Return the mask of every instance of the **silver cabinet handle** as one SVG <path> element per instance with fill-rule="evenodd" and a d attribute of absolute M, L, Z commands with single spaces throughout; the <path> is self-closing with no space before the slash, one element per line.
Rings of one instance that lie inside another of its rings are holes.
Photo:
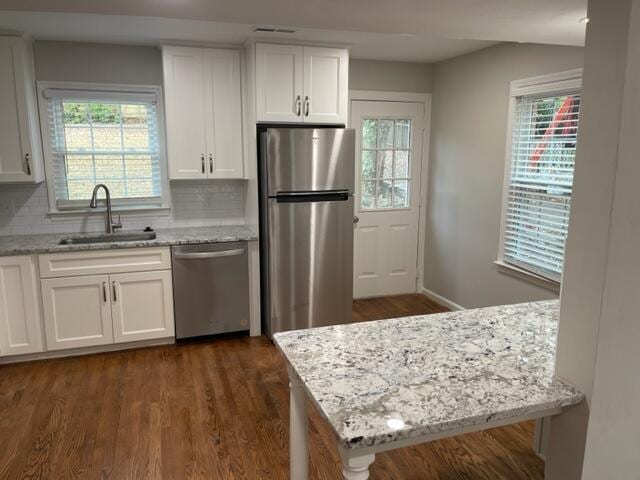
<path fill-rule="evenodd" d="M 296 98 L 296 115 L 299 116 L 301 115 L 301 111 L 302 105 L 301 97 L 299 94 Z"/>
<path fill-rule="evenodd" d="M 32 174 L 30 163 L 30 154 L 28 153 L 26 154 L 25 155 L 25 161 L 26 171 L 27 175 L 31 176 Z"/>
<path fill-rule="evenodd" d="M 209 154 L 209 172 L 212 173 L 213 173 L 213 158 L 212 154 Z"/>
<path fill-rule="evenodd" d="M 205 174 L 205 158 L 204 154 L 201 154 L 201 170 L 202 174 Z"/>
<path fill-rule="evenodd" d="M 360 220 L 358 216 L 354 216 L 353 223 L 355 224 L 359 223 L 359 219 Z"/>
<path fill-rule="evenodd" d="M 106 286 L 106 282 L 102 282 L 103 298 L 104 303 L 107 303 L 107 295 Z"/>
<path fill-rule="evenodd" d="M 305 116 L 309 117 L 310 105 L 310 100 L 308 96 L 305 96 Z"/>
<path fill-rule="evenodd" d="M 241 255 L 245 253 L 245 249 L 242 248 L 238 249 L 210 252 L 203 252 L 181 253 L 177 253 L 173 256 L 177 259 L 197 259 L 218 258 L 223 257 L 236 256 Z"/>
<path fill-rule="evenodd" d="M 116 286 L 116 282 L 114 281 L 112 281 L 112 286 L 113 298 L 113 302 L 116 303 L 117 301 Z"/>

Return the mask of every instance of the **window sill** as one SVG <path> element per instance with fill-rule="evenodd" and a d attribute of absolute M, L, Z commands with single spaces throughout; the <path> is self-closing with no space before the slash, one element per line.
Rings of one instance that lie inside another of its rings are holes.
<path fill-rule="evenodd" d="M 111 211 L 115 215 L 124 215 L 128 217 L 143 216 L 167 216 L 171 213 L 171 208 L 167 206 L 114 206 Z M 88 217 L 101 216 L 105 216 L 105 207 L 100 206 L 96 209 L 87 208 L 81 209 L 57 210 L 51 211 L 46 215 L 54 221 L 65 221 L 86 219 Z"/>
<path fill-rule="evenodd" d="M 497 267 L 499 272 L 516 277 L 529 282 L 558 294 L 560 291 L 560 283 L 546 278 L 526 270 L 507 263 L 500 260 L 497 260 L 493 262 Z"/>

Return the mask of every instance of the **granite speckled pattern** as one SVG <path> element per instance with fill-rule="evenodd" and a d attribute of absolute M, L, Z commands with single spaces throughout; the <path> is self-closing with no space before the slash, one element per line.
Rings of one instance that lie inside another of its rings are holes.
<path fill-rule="evenodd" d="M 274 334 L 274 341 L 301 379 L 310 397 L 331 425 L 341 445 L 346 448 L 359 448 L 469 427 L 480 427 L 490 421 L 507 419 L 579 403 L 584 395 L 573 387 L 553 377 L 558 311 L 558 300 L 350 324 Z"/>
<path fill-rule="evenodd" d="M 257 240 L 258 236 L 256 228 L 241 225 L 237 226 L 226 226 L 156 229 L 156 239 L 140 241 L 119 241 L 103 243 L 60 245 L 61 240 L 68 237 L 89 237 L 100 235 L 95 233 L 87 234 L 53 234 L 31 235 L 0 236 L 0 256 L 77 251 L 100 250 L 119 248 L 153 247 L 205 243 L 214 243 Z M 141 233 L 141 231 L 124 231 L 118 233 Z"/>

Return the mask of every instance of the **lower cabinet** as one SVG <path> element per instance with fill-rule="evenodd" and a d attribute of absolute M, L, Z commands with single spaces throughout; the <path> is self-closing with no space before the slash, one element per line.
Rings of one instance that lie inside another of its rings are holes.
<path fill-rule="evenodd" d="M 174 335 L 173 296 L 171 271 L 146 272 L 110 275 L 112 291 L 112 307 L 113 333 L 115 342 L 122 342 L 169 337 Z"/>
<path fill-rule="evenodd" d="M 101 345 L 113 343 L 113 332 L 111 314 L 111 299 L 108 285 L 109 275 L 92 275 L 88 276 L 55 278 L 42 280 L 42 291 L 46 336 L 47 350 L 53 350 Z"/>
<path fill-rule="evenodd" d="M 43 338 L 37 269 L 35 256 L 12 256 L 8 257 L 0 257 L 0 356 L 28 354 L 43 351 Z"/>
<path fill-rule="evenodd" d="M 52 350 L 94 346 L 114 343 L 170 337 L 174 335 L 173 304 L 171 272 L 167 270 L 140 272 L 105 275 L 89 275 L 41 279 L 47 349 Z"/>

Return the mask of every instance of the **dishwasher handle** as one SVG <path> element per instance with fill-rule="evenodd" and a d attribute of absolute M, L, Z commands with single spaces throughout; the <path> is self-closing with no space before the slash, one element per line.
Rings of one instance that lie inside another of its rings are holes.
<path fill-rule="evenodd" d="M 175 253 L 174 256 L 177 259 L 203 259 L 216 258 L 236 256 L 242 255 L 246 252 L 244 248 L 238 248 L 240 249 L 235 249 L 219 251 L 205 252 L 178 253 Z"/>

